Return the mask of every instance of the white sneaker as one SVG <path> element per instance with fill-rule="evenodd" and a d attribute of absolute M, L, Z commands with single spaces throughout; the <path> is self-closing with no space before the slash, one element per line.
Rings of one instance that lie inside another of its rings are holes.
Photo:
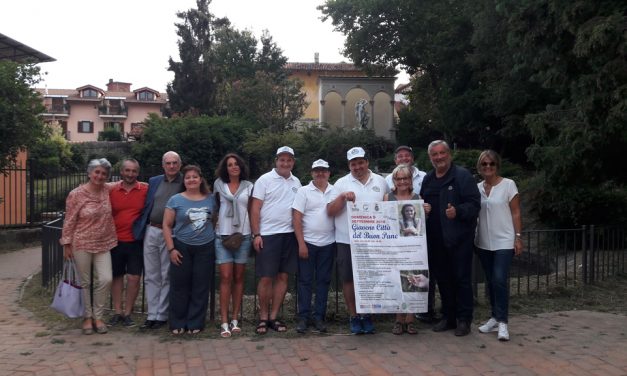
<path fill-rule="evenodd" d="M 504 323 L 500 322 L 502 323 L 498 323 L 498 337 L 497 337 L 499 341 L 509 341 L 508 323 Z"/>
<path fill-rule="evenodd" d="M 481 333 L 486 333 L 493 332 L 498 330 L 498 323 L 495 318 L 490 318 L 487 322 L 480 326 L 478 329 Z"/>

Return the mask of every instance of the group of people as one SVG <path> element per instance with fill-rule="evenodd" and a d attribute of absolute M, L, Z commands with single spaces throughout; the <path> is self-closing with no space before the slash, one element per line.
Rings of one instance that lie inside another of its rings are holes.
<path fill-rule="evenodd" d="M 327 332 L 325 321 L 329 286 L 334 262 L 341 281 L 351 334 L 374 333 L 375 327 L 371 315 L 357 313 L 349 236 L 347 202 L 424 200 L 425 224 L 416 219 L 414 206 L 404 207 L 399 225 L 404 236 L 416 236 L 426 229 L 429 267 L 429 288 L 428 311 L 417 316 L 422 321 L 434 323 L 433 330 L 439 332 L 454 329 L 457 336 L 469 335 L 473 312 L 471 269 L 473 252 L 477 252 L 486 275 L 492 309 L 491 318 L 478 329 L 483 333 L 498 331 L 499 340 L 508 340 L 508 277 L 513 255 L 522 252 L 520 203 L 515 182 L 498 175 L 501 159 L 495 151 L 485 150 L 479 157 L 477 168 L 484 180 L 477 184 L 471 172 L 452 163 L 451 150 L 445 141 L 437 140 L 430 143 L 427 152 L 434 169 L 427 174 L 413 166 L 414 157 L 412 147 L 400 146 L 395 151 L 396 168 L 385 178 L 369 170 L 369 157 L 362 147 L 354 147 L 347 151 L 348 174 L 330 184 L 330 164 L 321 158 L 312 163 L 310 183 L 305 186 L 291 173 L 296 161 L 294 150 L 287 145 L 277 149 L 273 169 L 252 183 L 244 160 L 236 154 L 227 154 L 218 165 L 211 191 L 199 166 L 190 165 L 183 167 L 179 155 L 171 150 L 162 156 L 164 174 L 149 179 L 148 184 L 136 182 L 140 166 L 134 158 L 122 161 L 119 183 L 107 183 L 112 165 L 105 159 L 91 160 L 87 170 L 90 181 L 69 193 L 62 241 L 65 257 L 74 257 L 87 303 L 83 328 L 85 334 L 108 332 L 103 319 L 103 306 L 110 285 L 115 313 L 107 324 L 134 326 L 130 314 L 139 289 L 139 279 L 143 268 L 148 316 L 141 329 L 158 329 L 167 324 L 174 335 L 197 333 L 204 330 L 210 285 L 214 278 L 212 263 L 218 264 L 220 277 L 220 335 L 225 338 L 239 332 L 245 268 L 251 246 L 254 250 L 259 314 L 255 330 L 260 336 L 271 330 L 284 333 L 288 325 L 278 316 L 287 291 L 289 274 L 298 275 L 297 332 L 305 333 L 310 327 L 319 332 Z M 414 314 L 397 314 L 392 333 L 417 334 Z M 435 283 L 441 296 L 441 317 L 435 313 Z M 90 296 L 92 264 L 96 281 L 92 301 Z M 123 276 L 127 274 L 126 297 L 122 306 Z"/>

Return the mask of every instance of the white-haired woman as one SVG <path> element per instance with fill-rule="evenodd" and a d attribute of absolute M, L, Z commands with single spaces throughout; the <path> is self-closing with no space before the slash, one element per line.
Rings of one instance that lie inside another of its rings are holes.
<path fill-rule="evenodd" d="M 70 192 L 66 200 L 66 213 L 60 242 L 64 249 L 64 259 L 73 258 L 80 278 L 85 306 L 84 321 L 82 327 L 83 334 L 91 334 L 95 331 L 101 334 L 107 333 L 107 327 L 103 320 L 104 307 L 112 279 L 112 270 L 110 252 L 117 244 L 117 239 L 109 196 L 109 190 L 106 185 L 110 175 L 111 165 L 107 159 L 92 159 L 88 164 L 87 169 L 89 181 L 85 184 L 81 185 Z M 93 266 L 93 279 L 95 283 L 92 301 L 92 264 Z"/>

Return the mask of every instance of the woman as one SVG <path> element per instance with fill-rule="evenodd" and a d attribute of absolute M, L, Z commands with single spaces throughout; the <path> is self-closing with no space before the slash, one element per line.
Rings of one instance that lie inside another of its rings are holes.
<path fill-rule="evenodd" d="M 82 333 L 88 335 L 95 331 L 100 334 L 107 333 L 107 325 L 102 321 L 104 306 L 112 279 L 112 270 L 110 250 L 117 245 L 117 239 L 108 190 L 106 183 L 110 175 L 111 165 L 105 158 L 92 160 L 88 163 L 87 170 L 89 181 L 71 191 L 66 199 L 66 213 L 60 242 L 64 249 L 64 259 L 73 258 L 80 278 L 85 306 L 84 320 L 82 326 Z M 95 285 L 92 298 L 92 265 L 93 267 Z"/>
<path fill-rule="evenodd" d="M 509 271 L 513 255 L 520 255 L 523 249 L 523 245 L 521 236 L 522 226 L 519 195 L 515 182 L 511 180 L 498 175 L 501 164 L 501 158 L 497 153 L 491 150 L 485 150 L 480 154 L 477 164 L 477 169 L 484 180 L 477 185 L 481 194 L 481 209 L 479 215 L 475 244 L 486 278 L 492 312 L 491 318 L 483 325 L 479 327 L 479 331 L 483 333 L 498 331 L 498 339 L 502 341 L 509 341 L 508 322 L 509 288 Z"/>
<path fill-rule="evenodd" d="M 200 167 L 192 164 L 182 168 L 184 191 L 171 197 L 166 204 L 163 221 L 163 233 L 165 242 L 171 261 L 169 272 L 170 277 L 169 314 L 169 327 L 173 334 L 178 335 L 186 331 L 191 334 L 196 334 L 204 330 L 208 301 L 209 287 L 214 275 L 214 269 L 213 265 L 215 257 L 214 240 L 215 236 L 211 220 L 215 204 L 214 200 L 203 177 Z"/>
<path fill-rule="evenodd" d="M 220 280 L 220 307 L 222 322 L 220 330 L 221 337 L 225 338 L 230 337 L 232 333 L 240 333 L 240 329 L 238 319 L 240 312 L 244 286 L 244 274 L 249 252 L 251 245 L 251 234 L 248 213 L 248 208 L 253 186 L 251 182 L 247 181 L 248 175 L 248 169 L 242 158 L 236 154 L 229 153 L 221 160 L 215 173 L 217 178 L 214 184 L 214 190 L 219 208 L 217 234 L 215 242 L 216 254 L 216 262 L 219 266 Z M 234 251 L 225 248 L 222 243 L 222 239 L 235 233 L 243 234 L 243 240 L 239 248 Z M 233 306 L 230 323 L 228 319 L 229 306 L 232 302 Z"/>
<path fill-rule="evenodd" d="M 403 236 L 418 236 L 420 233 L 421 221 L 416 219 L 416 212 L 415 208 L 411 203 L 403 205 L 401 210 L 402 218 L 399 222 L 401 234 Z"/>
<path fill-rule="evenodd" d="M 384 195 L 384 201 L 395 201 L 416 200 L 420 199 L 419 195 L 413 192 L 413 171 L 410 165 L 400 164 L 392 171 L 392 178 L 394 185 L 392 192 Z M 404 332 L 414 335 L 418 333 L 414 323 L 414 313 L 408 313 L 406 314 L 397 314 L 395 323 L 392 330 L 393 335 L 400 335 Z M 409 236 L 410 230 L 406 232 L 403 228 L 405 221 L 415 221 L 415 208 L 410 203 L 402 206 L 401 212 L 403 216 L 401 223 L 401 231 L 404 236 Z M 425 213 L 430 212 L 430 204 L 424 204 Z M 414 223 L 414 230 L 420 231 L 418 224 Z M 408 207 L 412 208 L 413 213 L 410 215 Z"/>

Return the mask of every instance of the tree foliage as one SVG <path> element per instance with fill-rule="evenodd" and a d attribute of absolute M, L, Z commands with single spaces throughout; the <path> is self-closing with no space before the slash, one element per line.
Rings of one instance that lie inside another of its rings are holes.
<path fill-rule="evenodd" d="M 42 120 L 37 116 L 44 111 L 40 96 L 31 88 L 39 81 L 39 68 L 29 64 L 20 64 L 5 60 L 0 60 L 0 141 L 0 173 L 14 163 L 18 153 L 22 149 L 30 147 L 36 143 L 38 139 L 47 133 Z"/>
<path fill-rule="evenodd" d="M 557 224 L 607 223 L 627 218 L 627 172 L 620 166 L 622 150 L 627 143 L 627 47 L 626 43 L 627 3 L 609 0 L 594 1 L 590 0 L 519 0 L 376 1 L 329 0 L 320 8 L 325 18 L 330 18 L 337 29 L 347 34 L 345 53 L 358 64 L 384 64 L 406 68 L 413 76 L 409 111 L 400 114 L 399 136 L 412 138 L 415 145 L 426 145 L 435 134 L 461 146 L 495 149 L 514 161 L 530 163 L 538 170 L 532 186 L 535 199 L 531 203 L 543 220 Z"/>
<path fill-rule="evenodd" d="M 180 63 L 170 58 L 170 70 L 175 73 L 174 79 L 168 86 L 168 93 L 172 109 L 177 113 L 212 115 L 240 116 L 275 131 L 280 131 L 292 126 L 295 121 L 302 116 L 306 103 L 300 90 L 302 83 L 288 79 L 284 67 L 287 59 L 266 30 L 258 41 L 250 31 L 235 29 L 227 18 L 215 18 L 209 10 L 210 0 L 197 0 L 197 8 L 176 14 L 183 22 L 176 24 L 179 37 Z"/>

